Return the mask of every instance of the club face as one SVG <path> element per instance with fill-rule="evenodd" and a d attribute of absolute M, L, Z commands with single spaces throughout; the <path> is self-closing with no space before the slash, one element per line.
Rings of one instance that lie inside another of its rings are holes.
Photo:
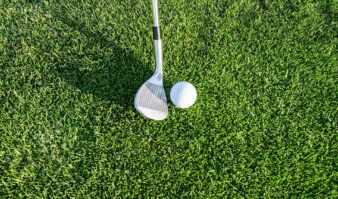
<path fill-rule="evenodd" d="M 134 105 L 137 110 L 144 116 L 150 119 L 157 120 L 163 120 L 167 118 L 168 114 L 168 110 L 167 101 L 164 88 L 162 84 L 158 84 L 154 83 L 150 80 L 148 80 L 148 81 L 144 83 L 138 91 L 135 98 Z"/>

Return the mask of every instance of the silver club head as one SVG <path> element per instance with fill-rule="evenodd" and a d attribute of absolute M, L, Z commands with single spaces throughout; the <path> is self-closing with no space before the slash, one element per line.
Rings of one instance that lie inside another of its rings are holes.
<path fill-rule="evenodd" d="M 163 120 L 167 118 L 168 114 L 168 108 L 166 96 L 162 81 L 158 81 L 160 79 L 158 75 L 154 75 L 154 76 L 144 83 L 138 91 L 135 98 L 134 105 L 137 111 L 141 113 L 144 116 L 150 119 L 157 120 Z"/>

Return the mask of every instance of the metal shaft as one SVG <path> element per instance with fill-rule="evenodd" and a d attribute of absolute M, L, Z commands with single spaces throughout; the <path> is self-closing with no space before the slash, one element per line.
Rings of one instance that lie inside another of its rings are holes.
<path fill-rule="evenodd" d="M 157 0 L 153 0 L 153 7 L 154 21 L 154 26 L 157 27 L 159 26 L 159 22 L 158 9 L 158 5 Z"/>
<path fill-rule="evenodd" d="M 161 78 L 162 79 L 163 70 L 162 57 L 163 57 L 162 52 L 162 46 L 160 29 L 159 24 L 159 18 L 158 5 L 157 0 L 154 0 L 152 1 L 153 5 L 154 23 L 154 41 L 155 49 L 156 67 L 156 72 Z"/>

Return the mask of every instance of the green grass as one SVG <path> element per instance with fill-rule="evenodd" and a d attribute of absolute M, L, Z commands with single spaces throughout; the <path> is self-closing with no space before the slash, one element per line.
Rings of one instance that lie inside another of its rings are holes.
<path fill-rule="evenodd" d="M 151 1 L 127 0 L 49 0 L 0 0 L 0 198 L 253 198 L 338 198 L 338 167 L 337 104 L 338 84 L 337 21 L 338 1 L 324 0 L 320 1 L 224 0 L 168 0 L 160 2 L 165 68 L 165 86 L 167 90 L 178 81 L 190 81 L 196 86 L 199 95 L 197 103 L 191 109 L 179 110 L 170 104 L 170 117 L 162 122 L 153 122 L 142 117 L 133 109 L 133 98 L 138 88 L 150 77 L 154 70 Z"/>

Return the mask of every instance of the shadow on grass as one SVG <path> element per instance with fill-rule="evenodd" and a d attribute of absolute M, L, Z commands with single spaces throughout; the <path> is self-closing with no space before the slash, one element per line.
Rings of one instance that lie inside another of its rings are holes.
<path fill-rule="evenodd" d="M 85 54 L 71 52 L 70 59 L 66 54 L 58 62 L 57 72 L 63 80 L 85 93 L 89 93 L 95 96 L 121 106 L 125 109 L 133 108 L 133 103 L 134 97 L 138 89 L 153 73 L 150 69 L 136 59 L 132 53 L 122 48 L 106 38 L 102 33 L 96 32 L 86 27 L 85 23 L 71 18 L 66 15 L 68 14 L 64 12 L 62 13 L 55 13 L 54 17 L 70 28 L 79 32 L 86 37 L 87 44 L 84 47 L 88 49 Z M 70 60 L 72 58 L 79 61 Z M 67 39 L 72 40 L 73 38 Z"/>
<path fill-rule="evenodd" d="M 337 12 L 334 11 L 333 7 L 333 2 L 331 1 L 323 1 L 320 6 L 319 10 L 322 15 L 324 18 L 326 22 L 326 24 L 330 26 L 334 30 L 336 26 L 334 25 L 337 20 L 337 18 L 335 18 L 335 15 L 337 15 Z"/>

